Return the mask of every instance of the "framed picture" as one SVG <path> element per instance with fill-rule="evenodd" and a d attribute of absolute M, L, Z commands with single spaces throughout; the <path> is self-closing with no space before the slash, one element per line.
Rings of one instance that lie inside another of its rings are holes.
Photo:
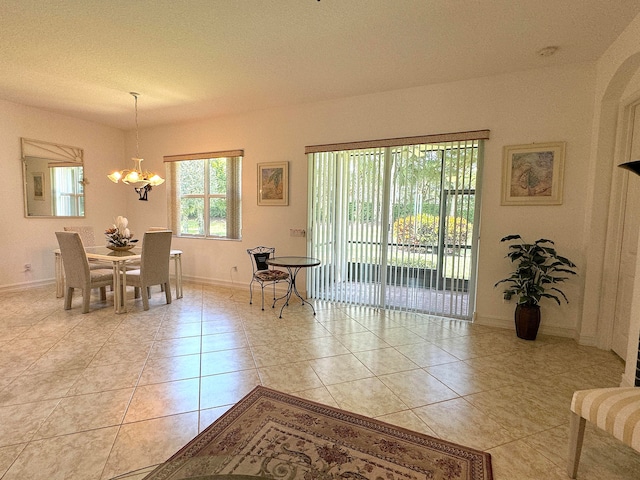
<path fill-rule="evenodd" d="M 32 175 L 33 199 L 35 200 L 44 201 L 44 174 L 41 172 L 33 172 Z"/>
<path fill-rule="evenodd" d="M 563 177 L 565 150 L 565 142 L 555 142 L 537 144 L 505 146 L 503 150 L 503 160 L 502 205 L 561 205 L 563 198 Z"/>
<path fill-rule="evenodd" d="M 281 162 L 277 163 L 264 163 L 258 164 L 258 205 L 269 206 L 277 206 L 288 205 L 288 162 Z"/>

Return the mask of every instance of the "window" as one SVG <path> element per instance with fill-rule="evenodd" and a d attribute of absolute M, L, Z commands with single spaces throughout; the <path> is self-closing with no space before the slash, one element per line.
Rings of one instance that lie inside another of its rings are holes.
<path fill-rule="evenodd" d="M 73 166 L 57 166 L 57 164 L 51 164 L 51 182 L 53 189 L 53 207 L 55 216 L 84 216 L 84 192 L 83 167 Z"/>
<path fill-rule="evenodd" d="M 222 152 L 212 152 L 164 157 L 167 172 L 169 203 L 169 225 L 178 236 L 204 238 L 241 239 L 241 167 L 243 150 Z"/>

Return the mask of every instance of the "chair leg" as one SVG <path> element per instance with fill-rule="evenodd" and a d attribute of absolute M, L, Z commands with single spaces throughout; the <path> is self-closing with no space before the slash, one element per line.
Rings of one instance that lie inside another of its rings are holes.
<path fill-rule="evenodd" d="M 100 295 L 101 301 L 106 301 L 106 287 L 100 287 Z"/>
<path fill-rule="evenodd" d="M 567 467 L 567 472 L 570 478 L 575 479 L 577 475 L 578 466 L 579 464 L 582 446 L 586 420 L 573 412 L 571 412 L 570 423 L 569 452 L 569 457 Z"/>
<path fill-rule="evenodd" d="M 82 289 L 83 307 L 83 309 L 82 313 L 84 314 L 89 312 L 90 307 L 91 289 L 89 288 L 85 288 L 87 289 Z"/>
<path fill-rule="evenodd" d="M 261 285 L 261 294 L 262 304 L 261 306 L 263 312 L 264 310 L 264 285 Z"/>
<path fill-rule="evenodd" d="M 253 283 L 253 279 L 250 283 L 250 300 L 249 304 L 252 304 L 252 295 L 253 291 L 252 289 Z"/>
<path fill-rule="evenodd" d="M 73 292 L 74 289 L 71 287 L 67 287 L 66 290 L 64 308 L 66 310 L 70 310 L 71 308 Z"/>
<path fill-rule="evenodd" d="M 165 293 L 166 298 L 166 302 L 167 304 L 171 304 L 172 300 L 171 293 L 170 284 L 168 281 L 167 283 L 161 284 Z"/>
<path fill-rule="evenodd" d="M 143 307 L 144 311 L 149 310 L 149 291 L 148 287 L 141 287 L 140 289 L 142 297 Z"/>

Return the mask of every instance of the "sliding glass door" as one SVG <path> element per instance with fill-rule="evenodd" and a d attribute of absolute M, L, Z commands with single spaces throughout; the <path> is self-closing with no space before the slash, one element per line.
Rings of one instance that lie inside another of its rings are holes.
<path fill-rule="evenodd" d="M 396 309 L 418 311 L 459 318 L 469 318 L 472 314 L 476 249 L 474 230 L 477 214 L 478 169 L 482 150 L 482 140 L 456 141 L 315 152 L 309 154 L 309 254 L 321 259 L 322 266 L 309 272 L 307 294 L 316 298 Z"/>

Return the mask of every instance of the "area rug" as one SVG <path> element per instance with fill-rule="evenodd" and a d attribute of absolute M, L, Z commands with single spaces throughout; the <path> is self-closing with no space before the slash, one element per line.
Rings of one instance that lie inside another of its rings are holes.
<path fill-rule="evenodd" d="M 258 386 L 167 461 L 150 473 L 144 480 L 187 480 L 228 479 L 233 480 L 263 478 L 294 480 L 334 479 L 437 480 L 492 480 L 490 454 L 458 445 L 352 413 Z"/>

